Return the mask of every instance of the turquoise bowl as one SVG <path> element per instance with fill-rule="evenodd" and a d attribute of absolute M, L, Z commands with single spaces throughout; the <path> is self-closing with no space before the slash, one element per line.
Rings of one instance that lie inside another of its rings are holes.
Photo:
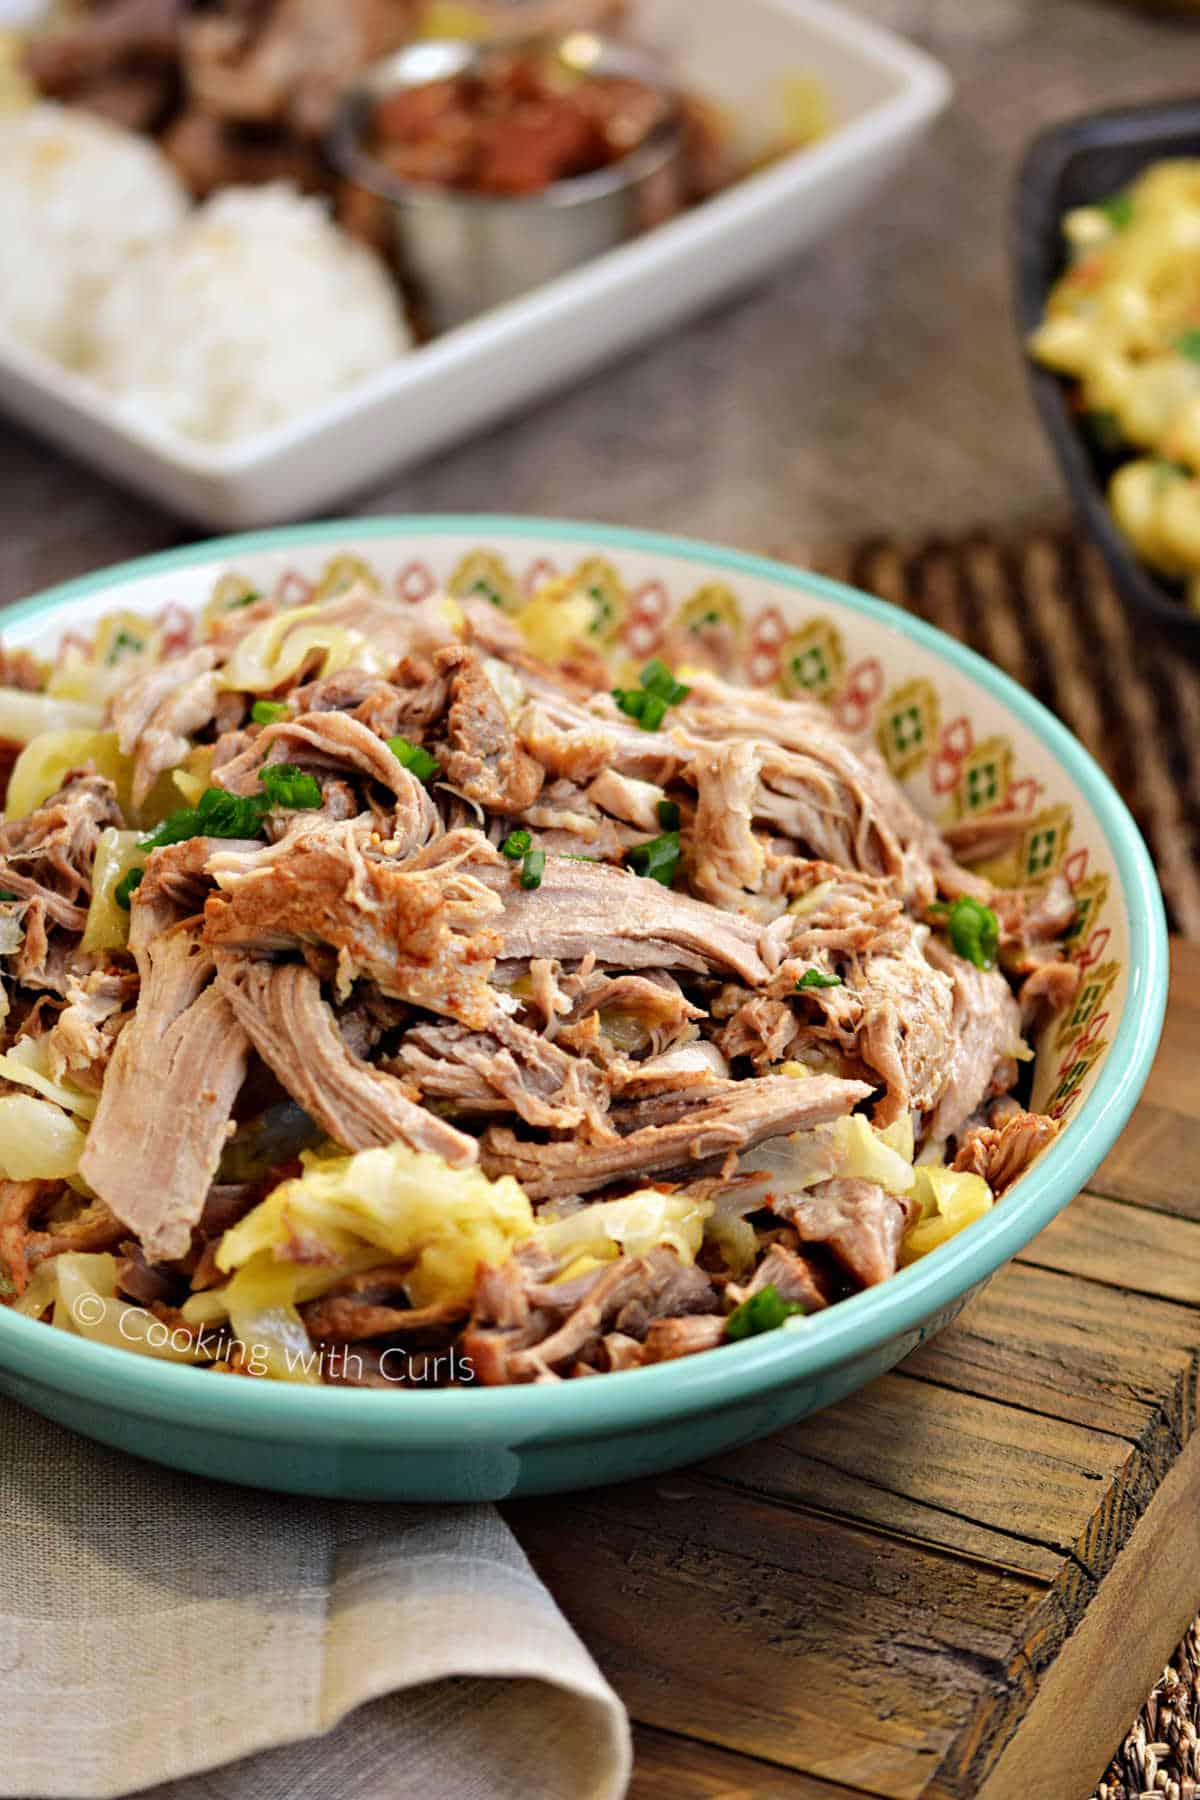
<path fill-rule="evenodd" d="M 1062 1119 L 1060 1136 L 986 1217 L 887 1283 L 776 1332 L 677 1362 L 553 1386 L 420 1393 L 302 1387 L 226 1377 L 124 1353 L 0 1310 L 0 1392 L 82 1433 L 140 1456 L 220 1479 L 303 1494 L 356 1498 L 471 1501 L 578 1488 L 662 1471 L 773 1432 L 845 1396 L 889 1368 L 954 1317 L 989 1276 L 1040 1232 L 1086 1183 L 1118 1136 L 1145 1083 L 1161 1029 L 1167 989 L 1167 946 L 1161 898 L 1148 853 L 1124 805 L 1087 753 L 1036 700 L 969 650 L 879 601 L 796 569 L 689 541 L 592 525 L 509 518 L 435 517 L 334 522 L 230 538 L 153 557 L 76 581 L 8 609 L 3 619 L 6 642 L 45 648 L 114 607 L 201 606 L 216 576 L 233 568 L 260 589 L 282 583 L 301 600 L 336 553 L 364 558 L 402 601 L 441 586 L 511 604 L 549 574 L 576 572 L 619 653 L 641 658 L 687 634 L 740 679 L 822 697 L 846 727 L 871 733 L 916 803 L 939 818 L 959 818 L 1000 804 L 1023 821 L 1011 878 L 1030 881 L 1061 869 L 1076 891 L 1080 924 L 1073 951 L 1085 972 L 1073 1014 L 1050 1024 L 1039 1041 L 1034 1101 Z"/>

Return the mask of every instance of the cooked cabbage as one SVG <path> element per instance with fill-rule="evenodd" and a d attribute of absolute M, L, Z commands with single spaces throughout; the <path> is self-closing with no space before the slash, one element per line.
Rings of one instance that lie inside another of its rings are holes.
<path fill-rule="evenodd" d="M 903 1238 L 899 1260 L 903 1267 L 929 1253 L 985 1214 L 994 1204 L 993 1194 L 984 1179 L 978 1174 L 919 1164 L 912 1196 L 920 1210 Z"/>
<path fill-rule="evenodd" d="M 0 739 L 26 746 L 43 733 L 70 730 L 98 731 L 103 715 L 101 705 L 68 698 L 4 687 L 0 687 Z"/>
<path fill-rule="evenodd" d="M 116 1295 L 117 1264 L 113 1255 L 64 1252 L 38 1265 L 23 1295 L 11 1303 L 13 1310 L 38 1319 L 50 1308 L 52 1325 L 90 1340 L 164 1360 L 188 1363 L 212 1361 L 212 1354 L 186 1342 L 184 1333 L 172 1329 L 146 1309 Z"/>
<path fill-rule="evenodd" d="M 393 1260 L 412 1261 L 406 1287 L 414 1306 L 469 1299 L 480 1264 L 502 1264 L 535 1227 L 527 1195 L 510 1176 L 491 1182 L 479 1169 L 451 1170 L 440 1157 L 396 1144 L 347 1156 L 304 1154 L 305 1174 L 282 1184 L 224 1235 L 215 1257 L 222 1272 L 235 1272 L 264 1251 L 278 1263 L 321 1255 L 333 1263 L 365 1248 L 384 1251 Z"/>
<path fill-rule="evenodd" d="M 314 1349 L 297 1307 L 320 1296 L 348 1274 L 391 1260 L 387 1252 L 375 1248 L 343 1251 L 335 1264 L 322 1266 L 279 1261 L 271 1251 L 258 1251 L 222 1287 L 193 1294 L 180 1310 L 185 1322 L 194 1327 L 218 1327 L 228 1322 L 233 1342 L 240 1347 L 243 1363 L 252 1374 L 314 1385 L 320 1378 L 320 1354 Z"/>
<path fill-rule="evenodd" d="M 15 762 L 9 782 L 6 806 L 9 817 L 20 818 L 32 812 L 61 787 L 65 775 L 90 761 L 98 773 L 114 781 L 123 802 L 128 798 L 128 781 L 131 764 L 119 751 L 115 733 L 79 728 L 43 731 L 27 743 Z"/>
<path fill-rule="evenodd" d="M 591 1203 L 565 1217 L 537 1223 L 538 1246 L 567 1262 L 586 1255 L 606 1262 L 621 1254 L 634 1257 L 644 1255 L 656 1247 L 665 1246 L 675 1251 L 683 1261 L 692 1262 L 703 1241 L 704 1229 L 713 1204 L 685 1193 L 668 1194 L 650 1188 L 614 1201 Z"/>
<path fill-rule="evenodd" d="M 2 1094 L 0 1098 L 0 1174 L 11 1180 L 60 1179 L 77 1174 L 86 1134 L 68 1114 L 48 1101 L 25 1094 Z M 28 1080 L 28 1071 L 21 1079 Z"/>
<path fill-rule="evenodd" d="M 219 676 L 225 690 L 266 693 L 295 678 L 316 651 L 324 653 L 314 675 L 321 678 L 351 666 L 381 673 L 385 667 L 379 655 L 362 633 L 320 618 L 320 606 L 308 605 L 284 610 L 253 627 L 237 644 Z"/>
<path fill-rule="evenodd" d="M 48 1039 L 27 1037 L 18 1040 L 7 1053 L 0 1054 L 0 1077 L 21 1086 L 28 1087 L 68 1110 L 88 1120 L 94 1118 L 98 1105 L 98 1096 L 87 1092 L 74 1084 L 53 1079 L 49 1070 Z"/>
<path fill-rule="evenodd" d="M 831 1128 L 837 1165 L 836 1172 L 839 1177 L 862 1179 L 876 1183 L 889 1193 L 906 1196 L 913 1190 L 915 1178 L 910 1154 L 907 1159 L 870 1125 L 864 1116 L 856 1114 L 836 1120 Z"/>
<path fill-rule="evenodd" d="M 193 747 L 183 763 L 170 772 L 173 785 L 188 807 L 195 807 L 204 793 L 212 784 L 213 745 L 201 745 Z"/>
<path fill-rule="evenodd" d="M 115 897 L 117 886 L 130 870 L 144 865 L 148 853 L 140 848 L 139 833 L 107 826 L 98 837 L 92 875 L 92 895 L 81 946 L 84 951 L 94 953 L 123 948 L 127 945 L 130 917 L 129 908 L 118 905 Z"/>

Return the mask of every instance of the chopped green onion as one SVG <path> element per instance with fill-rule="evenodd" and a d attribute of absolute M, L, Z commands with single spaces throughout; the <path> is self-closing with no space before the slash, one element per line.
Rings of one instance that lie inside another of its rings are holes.
<path fill-rule="evenodd" d="M 1190 360 L 1200 362 L 1200 328 L 1191 328 L 1183 333 L 1176 341 L 1175 347 L 1178 352 Z"/>
<path fill-rule="evenodd" d="M 290 710 L 287 703 L 260 699 L 254 702 L 251 711 L 252 721 L 264 725 L 270 725 L 288 716 Z"/>
<path fill-rule="evenodd" d="M 726 1337 L 733 1342 L 779 1328 L 790 1317 L 804 1312 L 804 1308 L 796 1303 L 785 1301 L 773 1284 L 768 1284 L 742 1302 L 728 1317 L 726 1324 Z"/>
<path fill-rule="evenodd" d="M 665 831 L 679 831 L 681 820 L 679 805 L 675 801 L 663 798 L 657 804 L 656 810 L 658 821 Z"/>
<path fill-rule="evenodd" d="M 1131 196 L 1126 192 L 1120 192 L 1099 203 L 1099 209 L 1106 217 L 1115 230 L 1122 230 L 1131 222 L 1134 212 L 1134 204 Z"/>
<path fill-rule="evenodd" d="M 844 984 L 842 978 L 837 975 L 824 973 L 816 968 L 811 968 L 795 981 L 796 991 L 839 988 Z"/>
<path fill-rule="evenodd" d="M 142 867 L 135 867 L 127 871 L 114 888 L 114 899 L 116 904 L 125 910 L 130 910 L 132 894 L 142 881 L 146 870 Z"/>
<path fill-rule="evenodd" d="M 688 686 L 677 681 L 672 671 L 659 659 L 654 658 L 642 670 L 639 678 L 643 689 L 662 699 L 669 705 L 679 704 L 691 692 Z"/>
<path fill-rule="evenodd" d="M 501 853 L 513 860 L 521 860 L 530 849 L 532 842 L 531 833 L 525 829 L 518 829 L 511 832 L 500 846 Z"/>
<path fill-rule="evenodd" d="M 659 881 L 662 885 L 670 887 L 676 873 L 680 858 L 680 835 L 678 831 L 672 831 L 633 847 L 626 854 L 626 862 L 638 875 Z"/>
<path fill-rule="evenodd" d="M 972 897 L 963 895 L 944 911 L 949 933 L 956 952 L 982 971 L 994 968 L 999 944 L 999 921 L 993 910 Z"/>
<path fill-rule="evenodd" d="M 264 764 L 259 771 L 261 785 L 271 806 L 296 809 L 316 809 L 322 805 L 322 791 L 319 783 L 312 774 L 303 771 L 293 764 L 282 762 L 274 764 Z"/>
<path fill-rule="evenodd" d="M 523 889 L 534 890 L 540 886 L 544 871 L 546 858 L 544 850 L 530 849 L 524 855 L 520 876 L 520 884 Z"/>
<path fill-rule="evenodd" d="M 228 600 L 225 604 L 224 611 L 236 610 L 247 607 L 259 601 L 262 597 L 258 590 L 248 589 L 243 593 Z"/>
<path fill-rule="evenodd" d="M 241 797 L 211 786 L 202 795 L 197 807 L 183 809 L 168 816 L 147 836 L 140 840 L 140 848 L 147 850 L 162 847 L 199 836 L 234 838 L 253 838 L 261 829 L 262 816 L 271 804 L 264 795 Z"/>
<path fill-rule="evenodd" d="M 659 728 L 669 707 L 686 698 L 691 689 L 678 681 L 666 666 L 657 657 L 645 665 L 640 674 L 640 686 L 636 689 L 613 689 L 612 695 L 621 711 L 638 720 L 644 730 L 655 730 Z"/>
<path fill-rule="evenodd" d="M 9 902 L 18 900 L 19 896 L 9 890 L 3 889 L 0 892 L 0 902 Z"/>
<path fill-rule="evenodd" d="M 423 748 L 414 744 L 404 736 L 398 735 L 387 739 L 388 747 L 401 763 L 417 780 L 425 782 L 438 772 L 439 765 L 435 757 Z"/>

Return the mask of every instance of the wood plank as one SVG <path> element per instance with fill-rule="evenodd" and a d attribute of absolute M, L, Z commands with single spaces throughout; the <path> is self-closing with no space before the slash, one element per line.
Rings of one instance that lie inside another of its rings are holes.
<path fill-rule="evenodd" d="M 634 1731 L 635 1771 L 627 1800 L 855 1800 L 863 1791 L 838 1785 L 725 1751 L 708 1744 L 639 1726 Z"/>
<path fill-rule="evenodd" d="M 1162 1668 L 1195 1614 L 1200 1566 L 1200 1510 L 1195 1501 L 1200 1482 L 1200 1436 L 1195 1436 L 1161 1485 L 1081 1625 L 1046 1674 L 1017 1733 L 1000 1756 L 978 1794 L 978 1800 L 1065 1800 L 1091 1792 L 1116 1746 L 1113 1720 L 1132 1721 L 1148 1693 L 1146 1671 Z M 933 1780 L 927 1800 L 958 1800 L 961 1790 Z"/>
<path fill-rule="evenodd" d="M 1124 1292 L 1147 1295 L 1191 1306 L 1200 1305 L 1200 1232 L 1190 1220 L 1085 1193 L 1079 1196 L 1022 1254 L 1020 1261 L 1034 1266 L 1067 1272 Z"/>
<path fill-rule="evenodd" d="M 1052 1582 L 1094 1522 L 1097 1504 L 1111 1504 L 1122 1491 L 1131 1451 L 1124 1439 L 1046 1416 L 1034 1425 L 1020 1408 L 893 1374 L 789 1430 L 705 1464 L 706 1472 L 770 1499 L 816 1508 Z"/>
<path fill-rule="evenodd" d="M 999 1273 L 949 1329 L 922 1346 L 902 1365 L 905 1374 L 958 1390 L 1022 1405 L 1029 1411 L 1119 1434 L 1151 1456 L 1158 1438 L 1167 1439 L 1162 1452 L 1172 1458 L 1192 1428 L 1196 1417 L 1198 1360 L 1196 1320 L 1190 1311 L 1160 1300 L 1097 1286 L 1072 1274 L 1015 1262 Z"/>
<path fill-rule="evenodd" d="M 1032 1693 L 1038 1637 L 1050 1645 L 1056 1626 L 1043 1616 L 1044 1583 L 760 1499 L 686 1473 L 584 1496 L 517 1503 L 506 1511 L 528 1553 L 639 1722 L 702 1740 L 893 1800 L 914 1800 L 985 1699 Z"/>
<path fill-rule="evenodd" d="M 1088 1187 L 1098 1195 L 1132 1201 L 1144 1206 L 1200 1220 L 1200 1054 L 1200 943 L 1177 942 L 1172 947 L 1171 991 L 1161 1048 L 1143 1097 L 1131 1121 Z"/>

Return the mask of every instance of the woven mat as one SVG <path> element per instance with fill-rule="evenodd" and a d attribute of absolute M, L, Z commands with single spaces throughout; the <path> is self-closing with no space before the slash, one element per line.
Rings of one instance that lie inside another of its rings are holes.
<path fill-rule="evenodd" d="M 1173 931 L 1200 938 L 1200 666 L 1172 649 L 1168 636 L 1132 621 L 1118 600 L 1094 548 L 1072 530 L 1046 528 L 1012 539 L 971 538 L 909 545 L 873 542 L 839 553 L 788 546 L 787 557 L 881 596 L 928 620 L 1001 666 L 1061 718 L 1103 766 L 1131 808 L 1156 861 Z M 1091 1800 L 1195 1800 L 1200 1794 L 1200 1619 L 1162 1674 Z"/>
<path fill-rule="evenodd" d="M 1166 635 L 1130 621 L 1091 546 L 1071 530 L 1046 528 L 1012 540 L 975 537 L 953 542 L 869 543 L 848 552 L 831 552 L 790 544 L 786 556 L 872 592 L 921 616 L 999 664 L 1062 719 L 1106 770 L 1128 803 L 1155 858 L 1174 932 L 1200 939 L 1200 668 L 1172 648 Z"/>

